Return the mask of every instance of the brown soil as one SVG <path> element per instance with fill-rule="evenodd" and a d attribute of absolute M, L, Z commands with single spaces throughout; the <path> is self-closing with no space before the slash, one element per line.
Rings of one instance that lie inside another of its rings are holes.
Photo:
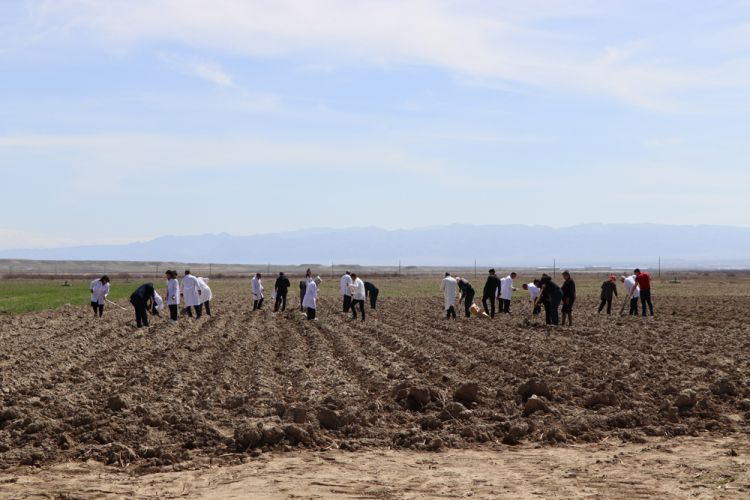
<path fill-rule="evenodd" d="M 656 319 L 593 315 L 579 303 L 573 328 L 546 329 L 537 318 L 525 327 L 522 315 L 445 322 L 439 298 L 383 299 L 377 312 L 370 314 L 366 322 L 353 322 L 338 311 L 338 300 L 324 299 L 316 322 L 307 322 L 296 309 L 275 316 L 269 309 L 252 313 L 245 284 L 230 293 L 225 292 L 213 303 L 214 317 L 171 325 L 161 318 L 147 331 L 134 331 L 130 312 L 109 308 L 103 321 L 94 320 L 85 307 L 1 318 L 0 330 L 0 468 L 90 460 L 143 472 L 189 468 L 210 457 L 216 463 L 229 463 L 267 451 L 394 448 L 427 451 L 492 447 L 506 451 L 518 443 L 550 445 L 613 442 L 643 443 L 648 437 L 747 435 L 750 416 L 750 336 L 743 319 L 750 305 L 749 297 L 658 297 Z"/>

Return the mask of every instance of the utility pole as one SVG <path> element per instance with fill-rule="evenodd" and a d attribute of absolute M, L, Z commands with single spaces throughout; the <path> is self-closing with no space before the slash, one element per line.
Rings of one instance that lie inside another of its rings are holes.
<path fill-rule="evenodd" d="M 400 278 L 401 274 L 401 261 L 399 258 L 398 269 L 398 275 Z"/>
<path fill-rule="evenodd" d="M 331 265 L 331 279 L 335 278 L 334 277 L 334 264 L 332 260 Z"/>
<path fill-rule="evenodd" d="M 658 260 L 658 277 L 660 280 L 661 276 L 661 259 L 659 255 Z"/>

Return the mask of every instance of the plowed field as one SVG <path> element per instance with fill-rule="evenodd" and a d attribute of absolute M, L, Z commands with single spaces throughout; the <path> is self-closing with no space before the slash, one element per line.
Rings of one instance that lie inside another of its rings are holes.
<path fill-rule="evenodd" d="M 340 312 L 333 284 L 327 282 L 316 322 L 308 322 L 295 307 L 274 315 L 268 303 L 262 311 L 251 312 L 246 283 L 225 283 L 216 289 L 213 318 L 182 319 L 175 326 L 157 317 L 149 330 L 134 330 L 131 312 L 108 307 L 103 320 L 94 319 L 86 307 L 0 317 L 0 467 L 93 459 L 117 466 L 129 464 L 142 472 L 189 466 L 195 458 L 231 462 L 245 455 L 293 447 L 314 449 L 403 448 L 430 450 L 484 446 L 504 447 L 526 442 L 549 444 L 595 442 L 610 438 L 640 443 L 646 437 L 749 432 L 750 410 L 750 330 L 745 322 L 750 303 L 747 295 L 686 293 L 689 286 L 655 295 L 656 318 L 596 315 L 597 286 L 581 287 L 573 328 L 547 328 L 536 317 L 525 327 L 521 296 L 513 303 L 514 314 L 492 320 L 476 318 L 445 321 L 439 295 L 425 296 L 437 286 L 433 281 L 417 281 L 413 293 L 407 293 L 404 283 L 380 281 L 381 297 L 377 311 L 368 311 L 367 322 L 353 321 Z"/>

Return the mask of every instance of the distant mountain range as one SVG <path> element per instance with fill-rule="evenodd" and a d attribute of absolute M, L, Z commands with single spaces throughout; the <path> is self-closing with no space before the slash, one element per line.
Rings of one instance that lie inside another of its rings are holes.
<path fill-rule="evenodd" d="M 558 266 L 656 267 L 659 256 L 663 267 L 750 268 L 750 228 L 712 225 L 686 226 L 647 224 L 587 224 L 561 228 L 520 225 L 451 225 L 399 230 L 386 230 L 374 227 L 339 229 L 316 228 L 282 233 L 235 236 L 224 233 L 189 236 L 164 236 L 149 241 L 120 245 L 106 245 L 40 249 L 24 249 L 0 251 L 0 258 L 47 260 L 77 260 L 195 262 L 226 264 L 327 264 L 396 265 L 433 266 L 438 265 L 471 266 L 475 260 L 482 266 L 551 266 L 554 258 Z"/>

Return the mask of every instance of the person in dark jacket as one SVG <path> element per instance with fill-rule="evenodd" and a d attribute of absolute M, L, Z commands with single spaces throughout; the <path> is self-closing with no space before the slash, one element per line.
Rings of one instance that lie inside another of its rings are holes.
<path fill-rule="evenodd" d="M 562 300 L 563 304 L 562 311 L 562 323 L 563 327 L 567 316 L 569 326 L 572 326 L 572 313 L 573 305 L 576 299 L 576 290 L 575 283 L 572 279 L 570 274 L 567 270 L 562 273 L 564 281 L 562 287 Z"/>
<path fill-rule="evenodd" d="M 309 267 L 306 271 L 305 279 L 304 279 L 299 282 L 300 298 L 300 303 L 299 310 L 303 312 L 306 310 L 303 304 L 304 299 L 306 292 L 307 285 L 307 281 L 311 278 L 311 270 Z"/>
<path fill-rule="evenodd" d="M 137 288 L 130 297 L 130 301 L 135 310 L 136 324 L 138 328 L 149 326 L 148 314 L 148 310 L 152 308 L 154 299 L 155 290 L 152 283 L 146 283 Z"/>
<path fill-rule="evenodd" d="M 280 272 L 278 277 L 275 282 L 274 286 L 276 294 L 276 298 L 274 308 L 274 312 L 278 311 L 281 306 L 281 312 L 285 311 L 288 289 L 291 285 L 289 280 L 282 271 Z"/>
<path fill-rule="evenodd" d="M 498 291 L 501 285 L 500 280 L 495 274 L 495 269 L 490 269 L 483 291 L 482 303 L 485 313 L 489 314 L 491 318 L 494 318 L 495 312 L 495 300 L 498 295 Z M 488 300 L 492 307 L 488 310 L 487 303 L 488 305 Z"/>
<path fill-rule="evenodd" d="M 544 273 L 540 279 L 541 289 L 539 300 L 545 308 L 545 314 L 546 324 L 559 325 L 559 313 L 558 309 L 562 300 L 562 292 L 559 286 L 553 282 L 551 277 Z"/>
<path fill-rule="evenodd" d="M 376 309 L 376 305 L 379 292 L 379 290 L 372 282 L 365 281 L 365 288 L 367 297 L 369 298 L 371 309 Z"/>
<path fill-rule="evenodd" d="M 598 308 L 598 313 L 601 313 L 606 303 L 607 309 L 607 315 L 611 314 L 611 309 L 613 298 L 613 296 L 618 296 L 616 288 L 616 276 L 612 275 L 607 280 L 602 283 L 601 288 L 601 300 L 600 304 Z"/>
<path fill-rule="evenodd" d="M 466 280 L 462 278 L 457 278 L 456 280 L 460 292 L 459 303 L 463 302 L 465 310 L 465 317 L 470 317 L 470 308 L 473 303 L 473 300 L 475 295 L 475 291 L 471 284 Z"/>

